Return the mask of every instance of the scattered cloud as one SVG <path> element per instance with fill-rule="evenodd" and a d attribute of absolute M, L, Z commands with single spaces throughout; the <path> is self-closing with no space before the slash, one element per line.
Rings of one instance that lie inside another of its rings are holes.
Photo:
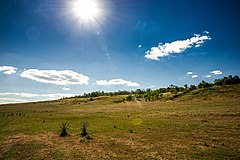
<path fill-rule="evenodd" d="M 220 70 L 214 70 L 209 73 L 211 74 L 203 75 L 202 77 L 210 78 L 215 75 L 221 75 L 222 73 L 222 71 Z M 192 77 L 190 78 L 197 78 L 200 76 L 195 73 L 191 71 L 190 71 L 186 73 L 188 75 Z"/>
<path fill-rule="evenodd" d="M 147 88 L 156 88 L 154 87 L 156 86 L 152 85 Z"/>
<path fill-rule="evenodd" d="M 64 94 L 60 93 L 52 94 L 34 94 L 30 93 L 16 92 L 2 92 L 4 93 L 0 93 L 0 96 L 16 96 L 24 98 L 27 98 L 40 97 L 56 98 L 68 97 L 75 96 L 74 94 Z"/>
<path fill-rule="evenodd" d="M 193 75 L 190 77 L 194 78 L 198 78 L 198 75 Z"/>
<path fill-rule="evenodd" d="M 9 103 L 15 103 L 30 102 L 39 101 L 52 100 L 59 99 L 65 97 L 72 97 L 76 95 L 74 94 L 65 94 L 61 93 L 51 94 L 34 94 L 30 93 L 14 92 L 2 92 L 4 93 L 0 93 L 0 104 Z"/>
<path fill-rule="evenodd" d="M 141 48 L 142 47 L 141 43 L 139 46 L 138 44 L 138 48 Z"/>
<path fill-rule="evenodd" d="M 135 87 L 140 86 L 140 84 L 136 82 L 129 81 L 121 79 L 113 79 L 108 81 L 106 80 L 100 80 L 96 81 L 97 84 L 101 86 L 105 86 L 120 85 L 125 85 L 131 87 Z"/>
<path fill-rule="evenodd" d="M 69 88 L 63 87 L 60 89 L 67 91 L 72 90 Z"/>
<path fill-rule="evenodd" d="M 14 98 L 0 98 L 0 104 L 4 104 L 15 103 L 20 103 L 29 102 L 27 100 Z"/>
<path fill-rule="evenodd" d="M 208 78 L 212 77 L 212 75 L 206 75 L 207 79 Z"/>
<path fill-rule="evenodd" d="M 213 75 L 221 75 L 222 73 L 223 72 L 219 70 L 215 70 L 211 72 Z"/>
<path fill-rule="evenodd" d="M 166 44 L 158 43 L 160 44 L 156 47 L 153 47 L 144 54 L 146 54 L 145 57 L 154 60 L 159 60 L 159 57 L 163 57 L 168 56 L 171 54 L 177 53 L 181 53 L 190 48 L 195 47 L 199 47 L 207 40 L 211 40 L 211 38 L 207 35 L 210 33 L 205 31 L 204 34 L 208 34 L 206 35 L 194 34 L 194 36 L 192 38 L 184 40 L 179 40 L 169 43 L 164 43 Z"/>
<path fill-rule="evenodd" d="M 188 72 L 185 74 L 190 75 L 194 74 L 192 73 L 194 72 Z"/>
<path fill-rule="evenodd" d="M 207 31 L 205 31 L 202 33 L 209 34 L 209 32 Z"/>
<path fill-rule="evenodd" d="M 0 66 L 0 72 L 4 72 L 2 73 L 4 74 L 10 75 L 16 73 L 17 68 L 10 66 Z"/>
<path fill-rule="evenodd" d="M 201 46 L 200 44 L 196 44 L 195 47 L 197 48 Z"/>
<path fill-rule="evenodd" d="M 52 84 L 61 85 L 68 85 L 73 84 L 84 85 L 88 85 L 88 83 L 89 77 L 75 72 L 70 70 L 63 70 L 59 71 L 55 70 L 43 70 L 33 69 L 29 69 L 24 71 L 19 75 L 22 77 L 37 81 L 39 82 Z"/>

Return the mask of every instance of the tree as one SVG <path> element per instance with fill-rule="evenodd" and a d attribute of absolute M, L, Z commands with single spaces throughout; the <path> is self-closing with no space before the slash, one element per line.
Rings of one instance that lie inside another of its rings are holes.
<path fill-rule="evenodd" d="M 195 90 L 198 88 L 194 85 L 190 85 L 189 89 L 190 91 Z"/>
<path fill-rule="evenodd" d="M 235 75 L 234 77 L 230 75 L 228 77 L 224 77 L 220 79 L 216 79 L 214 82 L 214 85 L 229 85 L 240 84 L 240 80 L 239 76 L 237 76 Z"/>
<path fill-rule="evenodd" d="M 214 86 L 213 85 L 213 84 L 203 81 L 198 84 L 198 88 L 206 88 Z"/>

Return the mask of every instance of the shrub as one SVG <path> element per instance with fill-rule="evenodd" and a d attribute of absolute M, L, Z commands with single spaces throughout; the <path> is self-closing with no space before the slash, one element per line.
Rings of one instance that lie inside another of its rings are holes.
<path fill-rule="evenodd" d="M 93 139 L 88 133 L 87 129 L 88 125 L 88 123 L 86 122 L 82 122 L 81 125 L 81 137 L 88 139 L 86 140 Z"/>
<path fill-rule="evenodd" d="M 134 96 L 130 95 L 126 97 L 126 101 L 133 101 L 134 100 Z"/>
<path fill-rule="evenodd" d="M 60 136 L 63 137 L 67 136 L 68 135 L 67 131 L 69 128 L 69 124 L 64 122 L 62 122 L 62 125 L 60 127 Z"/>
<path fill-rule="evenodd" d="M 177 94 L 173 95 L 173 98 L 178 98 L 179 96 L 180 95 Z"/>
<path fill-rule="evenodd" d="M 123 98 L 121 99 L 114 99 L 113 102 L 116 103 L 121 103 L 125 101 L 125 99 Z"/>
<path fill-rule="evenodd" d="M 88 123 L 86 122 L 82 122 L 81 125 L 81 135 L 82 137 L 86 137 L 88 133 L 87 132 Z"/>
<path fill-rule="evenodd" d="M 89 135 L 88 134 L 85 138 L 88 140 L 92 140 L 93 138 Z"/>

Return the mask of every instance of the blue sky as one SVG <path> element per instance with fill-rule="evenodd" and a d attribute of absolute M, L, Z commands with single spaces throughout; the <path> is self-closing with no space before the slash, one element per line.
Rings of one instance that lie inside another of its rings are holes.
<path fill-rule="evenodd" d="M 240 12 L 238 8 L 240 2 L 233 0 L 226 1 L 220 0 L 205 0 L 199 1 L 185 0 L 89 0 L 42 0 L 0 0 L 0 103 L 9 103 L 61 98 L 60 97 L 101 90 L 105 91 L 128 90 L 165 87 L 172 84 L 181 86 L 185 84 L 197 84 L 202 80 L 211 82 L 215 79 L 230 75 L 240 75 L 240 48 L 239 44 Z"/>

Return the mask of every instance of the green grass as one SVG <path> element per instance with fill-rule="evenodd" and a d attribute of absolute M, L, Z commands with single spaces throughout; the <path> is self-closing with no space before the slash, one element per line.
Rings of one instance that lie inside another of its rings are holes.
<path fill-rule="evenodd" d="M 163 100 L 147 102 L 142 101 L 126 102 L 115 102 L 124 96 L 108 97 L 98 97 L 93 100 L 85 103 L 83 98 L 79 99 L 74 98 L 50 102 L 44 102 L 23 104 L 7 105 L 0 105 L 0 159 L 240 159 L 240 86 L 217 87 L 193 91 L 183 96 L 170 100 Z M 93 138 L 93 140 L 81 142 L 81 122 L 88 122 L 88 132 Z M 59 137 L 60 125 L 64 122 L 71 124 L 68 131 L 69 135 L 65 137 Z"/>

